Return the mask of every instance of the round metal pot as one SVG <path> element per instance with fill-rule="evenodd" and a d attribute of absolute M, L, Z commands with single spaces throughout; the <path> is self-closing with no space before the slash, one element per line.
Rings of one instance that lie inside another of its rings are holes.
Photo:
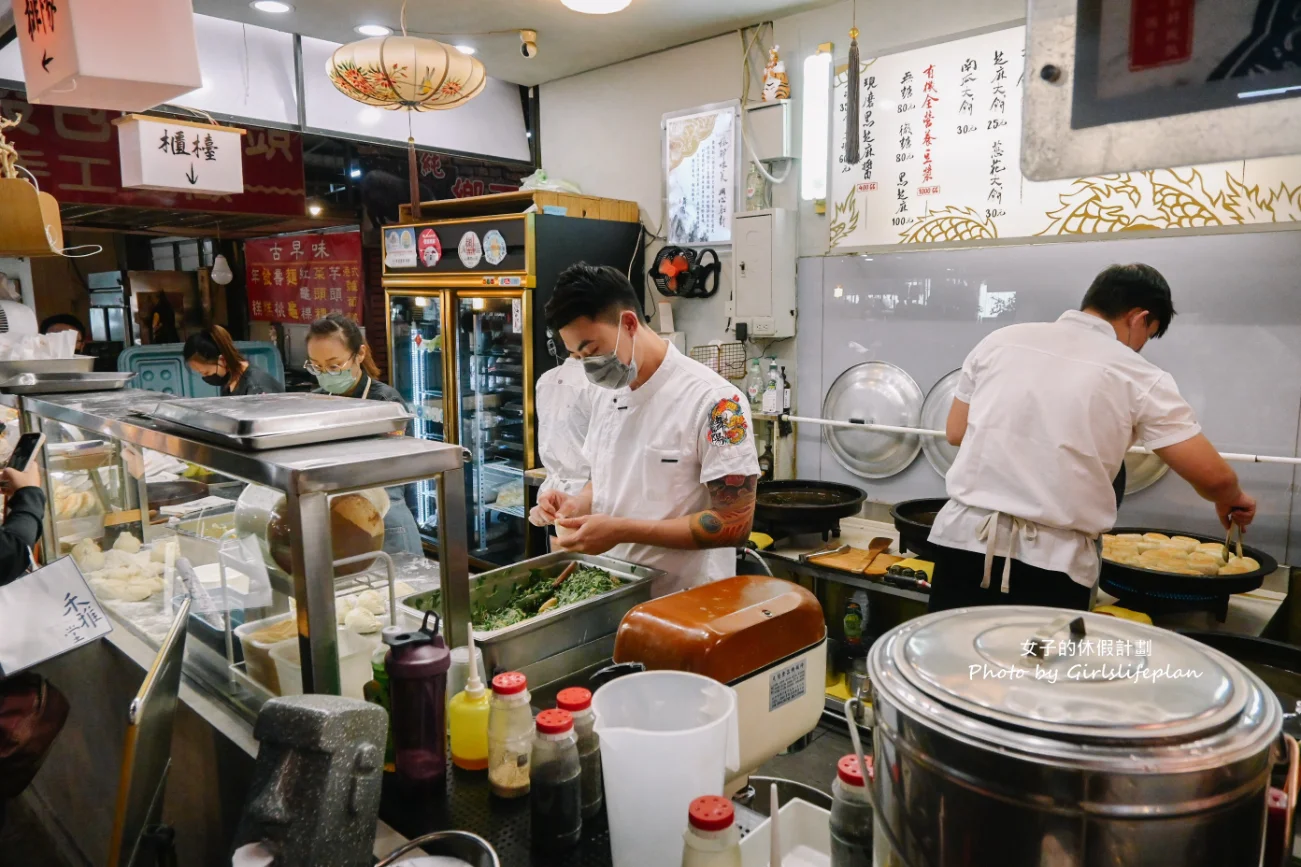
<path fill-rule="evenodd" d="M 868 659 L 875 711 L 876 867 L 953 867 L 978 863 L 1064 867 L 1258 867 L 1262 853 L 1267 791 L 1283 716 L 1278 701 L 1255 675 L 1222 653 L 1167 630 L 1098 615 L 1022 606 L 1000 606 L 939 612 L 903 624 L 877 640 Z"/>

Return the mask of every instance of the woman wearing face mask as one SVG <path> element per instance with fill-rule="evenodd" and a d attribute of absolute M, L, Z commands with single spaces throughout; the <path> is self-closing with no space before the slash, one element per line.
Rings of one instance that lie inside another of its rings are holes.
<path fill-rule="evenodd" d="M 284 385 L 269 373 L 249 363 L 236 348 L 229 334 L 222 326 L 213 324 L 203 331 L 191 335 L 185 342 L 183 353 L 187 365 L 209 385 L 220 388 L 220 396 L 247 395 L 284 392 Z"/>
<path fill-rule="evenodd" d="M 374 362 L 360 326 L 353 320 L 339 313 L 334 313 L 313 323 L 310 328 L 307 344 L 308 361 L 304 368 L 315 376 L 320 387 L 316 392 L 354 398 L 398 402 L 410 411 L 409 405 L 394 388 L 377 380 L 380 372 Z M 406 501 L 405 486 L 388 487 L 390 507 L 384 519 L 385 531 L 384 550 L 391 554 L 404 552 L 419 555 L 423 552 L 418 526 Z"/>

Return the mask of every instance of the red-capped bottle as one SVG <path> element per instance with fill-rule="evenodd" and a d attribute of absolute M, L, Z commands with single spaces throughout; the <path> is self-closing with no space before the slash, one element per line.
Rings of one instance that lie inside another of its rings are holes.
<path fill-rule="evenodd" d="M 690 805 L 688 813 L 688 827 L 684 835 L 682 867 L 741 867 L 740 833 L 736 826 L 734 809 L 730 800 L 722 796 L 709 795 L 696 798 Z"/>

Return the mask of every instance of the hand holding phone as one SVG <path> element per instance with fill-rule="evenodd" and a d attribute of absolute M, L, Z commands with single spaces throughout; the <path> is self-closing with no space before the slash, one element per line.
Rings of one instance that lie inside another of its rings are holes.
<path fill-rule="evenodd" d="M 21 436 L 0 476 L 0 487 L 9 493 L 23 487 L 40 486 L 39 464 L 34 458 L 44 444 L 45 436 L 40 433 L 28 433 Z"/>

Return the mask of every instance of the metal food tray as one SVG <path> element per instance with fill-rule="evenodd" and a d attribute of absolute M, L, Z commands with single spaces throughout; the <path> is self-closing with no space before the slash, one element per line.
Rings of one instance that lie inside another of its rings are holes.
<path fill-rule="evenodd" d="M 320 442 L 349 437 L 348 431 L 358 430 L 357 436 L 404 430 L 412 416 L 402 404 L 389 401 L 367 400 L 309 393 L 281 393 L 225 397 L 181 399 L 160 403 L 149 412 L 152 417 L 230 439 L 250 440 L 315 434 L 313 441 Z"/>
<path fill-rule="evenodd" d="M 0 391 L 15 394 L 46 394 L 118 390 L 124 388 L 135 375 L 134 373 L 104 372 L 65 372 L 43 373 L 26 372 L 0 381 Z"/>
<path fill-rule="evenodd" d="M 604 569 L 620 579 L 621 585 L 608 592 L 562 608 L 558 608 L 505 628 L 488 632 L 474 630 L 475 643 L 483 653 L 487 673 L 521 669 L 538 661 L 589 643 L 616 631 L 625 614 L 634 606 L 650 599 L 653 580 L 664 575 L 662 571 L 606 557 L 559 551 L 484 573 L 471 578 L 470 602 L 472 606 L 502 604 L 508 599 L 517 581 L 527 578 L 532 569 L 541 569 L 555 575 L 569 562 L 578 562 Z M 427 598 L 440 591 L 433 590 L 404 596 L 399 601 L 399 611 L 418 620 L 424 615 L 410 604 L 414 599 Z"/>
<path fill-rule="evenodd" d="M 0 361 L 0 380 L 6 380 L 23 373 L 45 374 L 50 373 L 90 373 L 93 369 L 95 357 L 78 355 L 70 358 L 13 360 Z"/>
<path fill-rule="evenodd" d="M 353 424 L 334 427 L 322 427 L 294 433 L 253 436 L 232 436 L 199 429 L 181 423 L 155 417 L 151 417 L 158 427 L 179 432 L 200 440 L 233 449 L 247 451 L 258 451 L 316 444 L 346 439 L 352 439 L 389 434 L 405 429 L 405 421 L 395 427 L 393 423 L 387 420 L 370 421 L 364 424 Z"/>

